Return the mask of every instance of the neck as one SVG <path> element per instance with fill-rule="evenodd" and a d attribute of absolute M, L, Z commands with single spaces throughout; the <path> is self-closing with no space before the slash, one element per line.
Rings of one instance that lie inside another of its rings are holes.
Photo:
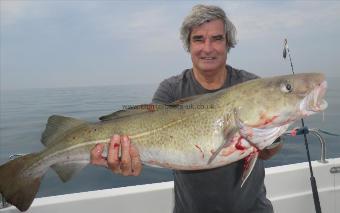
<path fill-rule="evenodd" d="M 199 72 L 197 69 L 193 68 L 193 71 L 194 77 L 199 83 L 202 87 L 208 90 L 213 90 L 221 88 L 225 82 L 225 81 L 227 74 L 227 70 L 225 66 L 223 68 L 212 73 L 205 74 L 204 72 Z"/>

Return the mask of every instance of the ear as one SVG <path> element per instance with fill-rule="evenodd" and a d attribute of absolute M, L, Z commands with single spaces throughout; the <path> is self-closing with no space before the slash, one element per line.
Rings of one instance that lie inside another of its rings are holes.
<path fill-rule="evenodd" d="M 190 43 L 191 39 L 190 41 L 191 33 L 192 32 L 190 32 L 187 39 L 187 44 L 185 48 L 188 53 L 191 53 L 190 47 Z"/>

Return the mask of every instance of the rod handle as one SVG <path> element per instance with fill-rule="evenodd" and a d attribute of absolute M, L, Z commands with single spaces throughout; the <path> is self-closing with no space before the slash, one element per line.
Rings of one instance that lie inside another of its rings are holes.
<path fill-rule="evenodd" d="M 319 199 L 318 191 L 316 181 L 314 176 L 311 176 L 310 178 L 312 190 L 314 200 L 314 204 L 316 213 L 321 213 L 322 211 L 321 212 L 321 207 Z"/>

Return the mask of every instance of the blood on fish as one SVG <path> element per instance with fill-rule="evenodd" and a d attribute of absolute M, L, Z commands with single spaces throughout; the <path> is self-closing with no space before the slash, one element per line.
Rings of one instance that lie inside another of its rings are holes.
<path fill-rule="evenodd" d="M 275 119 L 279 117 L 278 116 L 274 116 L 270 118 L 268 118 L 266 114 L 264 113 L 265 112 L 261 113 L 260 117 L 261 123 L 262 125 L 266 125 L 274 122 Z"/>
<path fill-rule="evenodd" d="M 243 171 L 245 171 L 249 168 L 250 162 L 250 158 L 252 155 L 251 154 L 249 155 L 248 156 L 244 158 Z"/>
<path fill-rule="evenodd" d="M 235 145 L 235 148 L 238 150 L 245 150 L 246 148 L 242 145 L 242 141 L 243 137 L 239 137 L 238 141 Z"/>
<path fill-rule="evenodd" d="M 204 153 L 201 148 L 200 146 L 196 145 L 194 146 L 197 148 L 198 148 L 202 155 L 202 158 L 204 158 Z"/>
<path fill-rule="evenodd" d="M 114 149 L 118 148 L 120 145 L 117 143 L 114 144 Z"/>

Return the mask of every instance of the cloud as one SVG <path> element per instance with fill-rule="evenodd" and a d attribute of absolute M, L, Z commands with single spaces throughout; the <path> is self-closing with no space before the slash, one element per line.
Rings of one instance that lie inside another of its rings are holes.
<path fill-rule="evenodd" d="M 98 8 L 101 4 L 95 1 L 86 1 L 82 2 L 78 1 L 46 1 L 24 0 L 0 0 L 1 8 L 0 6 L 1 18 L 1 24 L 5 26 L 12 25 L 18 23 L 20 23 L 24 20 L 44 19 L 45 18 L 60 16 L 64 15 L 63 13 L 67 12 L 84 15 L 93 13 L 94 9 Z"/>
<path fill-rule="evenodd" d="M 29 1 L 17 1 L 4 0 L 0 1 L 0 13 L 2 14 L 1 17 L 1 24 L 6 25 L 14 24 L 18 19 L 26 17 L 25 16 L 27 11 L 30 9 L 31 5 Z"/>
<path fill-rule="evenodd" d="M 340 11 L 340 2 L 332 1 L 321 2 L 319 1 L 295 1 L 297 2 L 284 3 L 274 2 L 272 3 L 268 2 L 244 4 L 240 3 L 232 6 L 237 9 L 229 10 L 231 18 L 237 27 L 240 39 L 248 39 L 262 37 L 264 34 L 271 35 L 278 33 L 297 30 L 303 33 L 306 32 L 301 29 L 314 28 L 318 26 L 328 27 L 333 25 L 335 26 L 340 21 L 340 17 L 337 12 Z M 226 5 L 225 8 L 229 8 Z"/>
<path fill-rule="evenodd" d="M 144 6 L 142 9 L 138 8 L 132 9 L 127 13 L 122 14 L 116 7 L 117 12 L 104 13 L 94 17 L 93 24 L 101 23 L 99 26 L 94 26 L 97 32 L 103 39 L 112 41 L 117 43 L 122 42 L 126 43 L 126 48 L 130 48 L 130 50 L 152 53 L 159 53 L 172 52 L 178 49 L 181 45 L 179 38 L 179 28 L 182 18 L 173 16 L 173 11 L 169 11 L 167 7 L 160 5 L 156 5 L 149 7 Z"/>
<path fill-rule="evenodd" d="M 82 77 L 73 78 L 72 84 L 83 85 L 92 82 L 102 82 L 104 77 L 108 84 L 122 81 L 110 79 L 127 79 L 144 82 L 160 80 L 170 75 L 176 74 L 181 70 L 191 66 L 190 58 L 183 49 L 179 36 L 179 28 L 184 18 L 196 2 L 186 1 L 176 4 L 167 2 L 133 1 L 36 1 L 32 0 L 22 1 L 7 1 L 1 0 L 1 25 L 6 24 L 1 33 L 4 45 L 1 46 L 2 56 L 1 72 L 4 73 L 1 80 L 2 85 L 14 87 L 36 87 L 35 83 L 25 80 L 33 75 L 50 82 L 40 86 L 60 86 L 68 84 L 63 78 L 68 79 L 70 75 Z M 329 66 L 328 71 L 339 65 L 337 58 L 339 50 L 335 48 L 336 39 L 340 33 L 338 28 L 340 3 L 334 2 L 297 1 L 281 2 L 259 1 L 253 2 L 217 1 L 213 3 L 222 7 L 235 24 L 239 32 L 239 45 L 233 50 L 228 63 L 252 71 L 262 68 L 265 63 L 266 70 L 278 70 L 277 64 L 281 62 L 282 42 L 282 35 L 286 36 L 287 31 L 295 35 L 287 35 L 297 57 L 306 58 L 306 62 L 301 60 L 307 68 L 315 66 Z M 59 80 L 49 80 L 43 79 L 55 75 L 59 76 Z M 326 38 L 327 40 L 315 43 L 315 39 Z M 309 60 L 317 56 L 319 60 Z M 141 77 L 136 77 L 137 70 Z M 318 56 L 310 55 L 318 52 Z M 265 54 L 258 54 L 259 50 Z"/>

